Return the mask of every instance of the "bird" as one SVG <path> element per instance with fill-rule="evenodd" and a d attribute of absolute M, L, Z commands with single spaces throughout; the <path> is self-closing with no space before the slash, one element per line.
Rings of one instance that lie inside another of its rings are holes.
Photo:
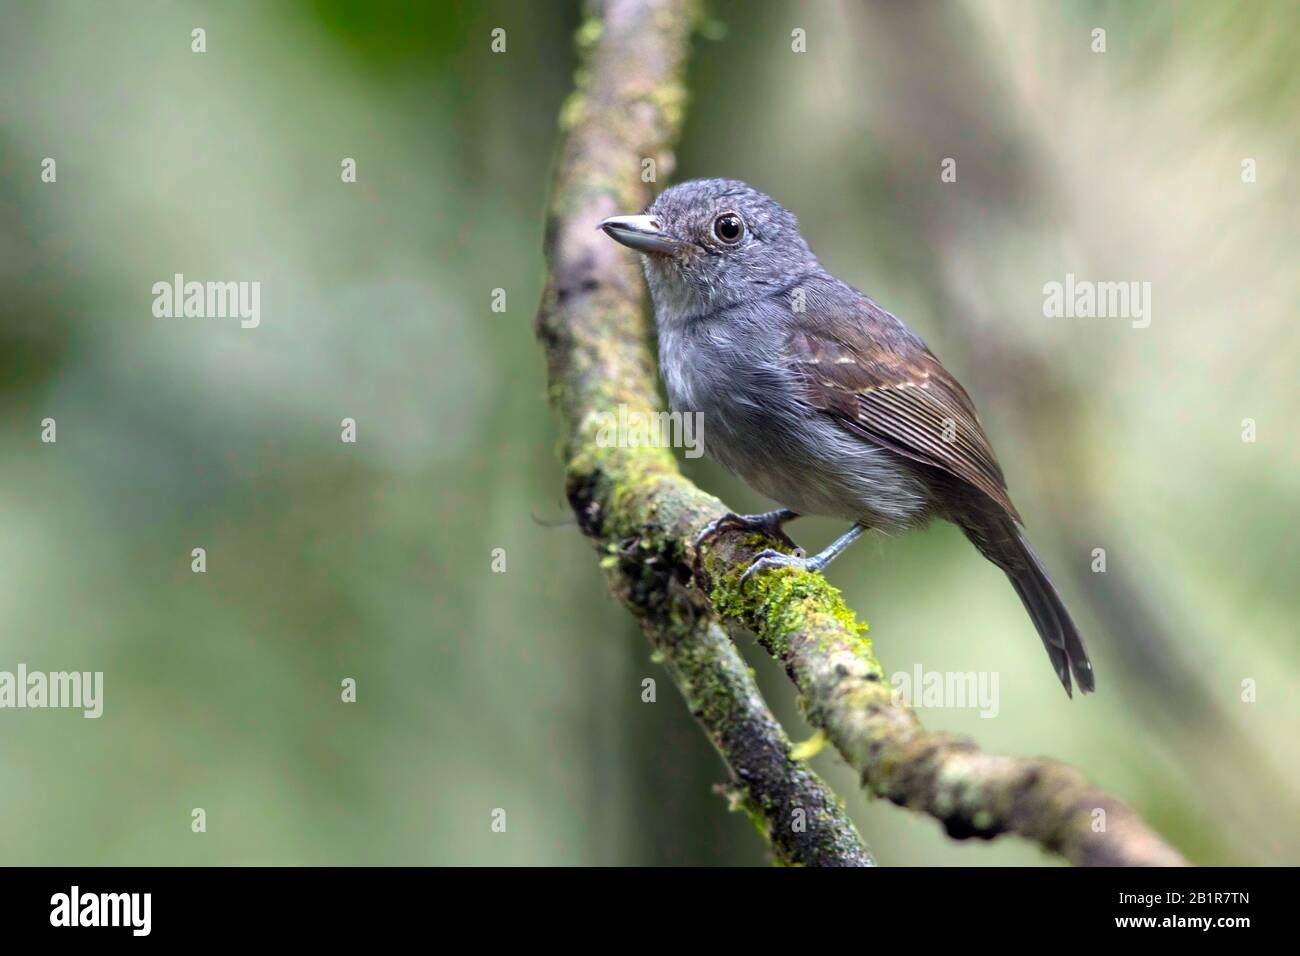
<path fill-rule="evenodd" d="M 744 578 L 782 566 L 820 572 L 868 529 L 892 534 L 919 528 L 938 518 L 956 524 L 981 554 L 1004 572 L 1030 617 L 1061 684 L 1072 698 L 1072 681 L 1085 693 L 1095 690 L 1094 673 L 1084 642 L 1009 496 L 1005 477 L 968 393 L 914 331 L 869 296 L 827 272 L 804 239 L 795 216 L 769 196 L 737 179 L 696 179 L 666 188 L 641 214 L 612 216 L 597 225 L 607 236 L 639 253 L 655 316 L 661 377 L 673 412 L 700 414 L 705 453 L 780 507 L 758 515 L 727 514 L 706 526 L 696 542 L 697 551 L 721 531 L 740 528 L 765 532 L 794 547 L 783 525 L 804 514 L 850 521 L 849 528 L 818 554 L 763 549 L 744 573 Z"/>

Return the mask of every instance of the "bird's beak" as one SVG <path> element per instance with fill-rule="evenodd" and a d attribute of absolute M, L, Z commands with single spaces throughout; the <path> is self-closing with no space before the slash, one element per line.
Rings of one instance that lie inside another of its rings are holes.
<path fill-rule="evenodd" d="M 654 217 L 645 215 L 609 217 L 599 224 L 599 228 L 616 241 L 635 250 L 648 254 L 671 255 L 678 251 L 685 243 L 669 235 Z"/>

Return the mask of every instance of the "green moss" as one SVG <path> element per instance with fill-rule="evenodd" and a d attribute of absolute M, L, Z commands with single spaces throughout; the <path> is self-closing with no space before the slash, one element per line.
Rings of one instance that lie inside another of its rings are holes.
<path fill-rule="evenodd" d="M 585 111 L 586 95 L 584 91 L 580 89 L 574 91 L 564 102 L 559 113 L 558 120 L 559 127 L 563 131 L 569 130 L 575 126 Z"/>
<path fill-rule="evenodd" d="M 796 634 L 813 636 L 829 628 L 832 633 L 839 632 L 863 650 L 864 658 L 877 666 L 866 635 L 868 624 L 858 621 L 852 610 L 844 603 L 840 592 L 820 574 L 795 568 L 764 569 L 742 582 L 745 567 L 729 571 L 706 559 L 711 578 L 716 582 L 711 594 L 713 605 L 724 618 L 733 619 L 753 629 L 771 653 L 783 658 L 790 652 L 789 639 Z M 767 540 L 759 535 L 761 544 Z"/>
<path fill-rule="evenodd" d="M 575 45 L 580 52 L 594 46 L 599 39 L 603 32 L 603 23 L 597 17 L 588 17 L 579 27 L 575 34 Z"/>
<path fill-rule="evenodd" d="M 794 745 L 791 749 L 790 756 L 792 760 L 806 761 L 811 759 L 823 750 L 827 742 L 827 737 L 824 730 L 818 729 L 810 739 Z"/>
<path fill-rule="evenodd" d="M 585 111 L 587 95 L 591 79 L 586 56 L 581 56 L 580 66 L 574 72 L 574 91 L 567 99 L 559 112 L 559 127 L 566 132 L 576 126 Z M 582 22 L 575 34 L 575 46 L 581 55 L 593 48 L 603 32 L 603 24 L 598 18 L 590 17 Z"/>
<path fill-rule="evenodd" d="M 689 100 L 689 93 L 684 83 L 678 82 L 668 82 L 660 85 L 652 90 L 647 99 L 659 109 L 664 118 L 665 122 L 675 128 L 679 127 L 684 117 L 686 107 Z"/>

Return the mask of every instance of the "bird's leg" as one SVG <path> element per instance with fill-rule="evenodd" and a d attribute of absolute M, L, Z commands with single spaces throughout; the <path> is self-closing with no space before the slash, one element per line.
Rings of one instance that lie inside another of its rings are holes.
<path fill-rule="evenodd" d="M 823 569 L 852 543 L 867 530 L 863 525 L 855 524 L 818 554 L 811 557 L 804 557 L 800 555 L 790 555 L 771 549 L 767 549 L 759 553 L 751 565 L 742 576 L 742 583 L 758 570 L 782 567 L 793 567 L 815 572 Z"/>
<path fill-rule="evenodd" d="M 698 555 L 703 544 L 724 531 L 731 530 L 741 530 L 758 531 L 780 540 L 796 551 L 801 550 L 783 530 L 783 524 L 799 516 L 791 509 L 777 509 L 765 513 L 753 515 L 740 515 L 730 512 L 709 523 L 695 539 L 694 546 Z"/>

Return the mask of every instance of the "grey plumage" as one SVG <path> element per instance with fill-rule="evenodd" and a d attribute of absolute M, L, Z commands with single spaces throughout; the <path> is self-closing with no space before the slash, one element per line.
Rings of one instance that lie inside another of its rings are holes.
<path fill-rule="evenodd" d="M 991 447 L 968 396 L 912 331 L 869 298 L 825 271 L 800 234 L 795 217 L 769 197 L 736 180 L 696 180 L 667 189 L 641 216 L 609 219 L 601 225 L 614 238 L 641 251 L 658 329 L 660 368 L 673 410 L 703 413 L 705 451 L 760 492 L 796 513 L 837 517 L 864 527 L 897 533 L 942 517 L 959 525 L 982 554 L 1005 571 L 1028 612 L 1068 693 L 1072 675 L 1085 692 L 1093 688 L 1092 669 L 1075 625 L 1022 530 Z M 800 561 L 774 552 L 759 564 L 767 567 Z M 823 568 L 828 558 L 805 559 L 805 567 Z"/>

